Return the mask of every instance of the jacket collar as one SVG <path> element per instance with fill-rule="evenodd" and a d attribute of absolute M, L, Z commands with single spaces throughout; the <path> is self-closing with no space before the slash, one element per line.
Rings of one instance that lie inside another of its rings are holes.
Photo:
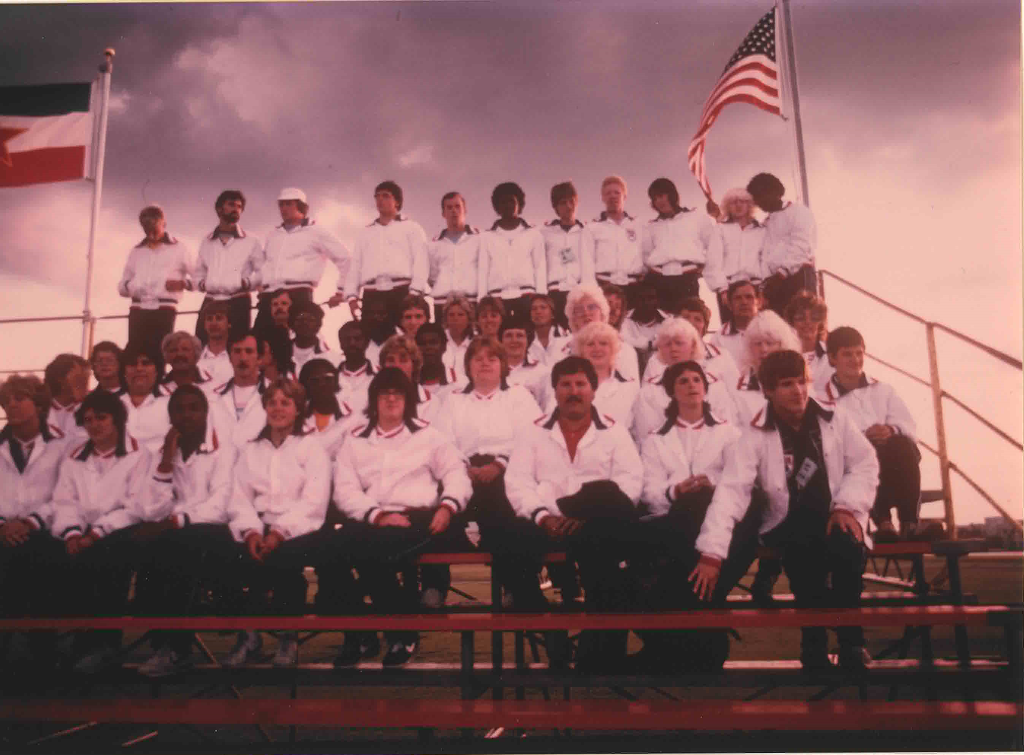
<path fill-rule="evenodd" d="M 159 244 L 173 245 L 178 243 L 177 239 L 172 237 L 167 233 L 165 232 L 164 236 L 159 240 Z M 148 237 L 144 237 L 136 246 L 136 248 L 140 248 L 146 246 Z"/>
<path fill-rule="evenodd" d="M 528 228 L 526 229 L 533 227 L 524 219 L 520 217 L 517 219 L 518 223 L 517 228 Z M 490 230 L 498 230 L 499 226 L 500 218 L 495 221 Z"/>
<path fill-rule="evenodd" d="M 597 222 L 603 222 L 609 219 L 607 211 L 602 211 L 597 219 Z M 634 220 L 633 216 L 629 215 L 629 213 L 624 211 L 624 219 L 627 219 L 631 221 Z"/>
<path fill-rule="evenodd" d="M 462 234 L 467 235 L 472 235 L 480 232 L 468 224 L 467 223 L 464 227 Z M 441 240 L 447 238 L 448 229 L 446 226 L 440 233 L 437 238 L 437 240 Z"/>
<path fill-rule="evenodd" d="M 215 240 L 222 236 L 228 236 L 237 239 L 245 238 L 246 236 L 240 225 L 236 224 L 231 231 L 222 231 L 218 223 L 208 237 L 209 240 Z"/>
<path fill-rule="evenodd" d="M 829 381 L 828 387 L 834 388 L 836 398 L 842 397 L 856 389 L 868 387 L 871 383 L 866 374 L 862 372 L 857 386 L 853 389 L 847 389 L 842 386 L 837 376 L 834 372 Z"/>
<path fill-rule="evenodd" d="M 777 430 L 778 426 L 778 419 L 770 401 L 763 410 L 759 411 L 751 422 L 751 426 L 766 431 Z M 826 422 L 831 422 L 834 412 L 824 409 L 814 398 L 809 398 L 806 411 Z"/>
<path fill-rule="evenodd" d="M 592 426 L 599 430 L 604 430 L 609 427 L 602 419 L 596 408 L 592 405 L 591 412 Z M 558 420 L 560 410 L 557 407 L 543 422 L 541 426 L 545 429 L 550 430 L 554 428 Z"/>

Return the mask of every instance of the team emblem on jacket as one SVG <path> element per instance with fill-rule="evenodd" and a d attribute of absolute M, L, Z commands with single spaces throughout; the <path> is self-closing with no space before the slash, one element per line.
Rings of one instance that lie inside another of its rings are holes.
<path fill-rule="evenodd" d="M 784 454 L 784 460 L 786 475 L 789 476 L 793 474 L 795 463 L 794 454 Z"/>
<path fill-rule="evenodd" d="M 636 242 L 636 231 L 631 228 L 626 228 L 625 231 L 627 237 L 630 242 Z"/>

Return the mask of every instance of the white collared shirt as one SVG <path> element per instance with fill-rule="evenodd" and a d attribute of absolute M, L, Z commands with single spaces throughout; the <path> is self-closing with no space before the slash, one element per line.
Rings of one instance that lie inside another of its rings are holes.
<path fill-rule="evenodd" d="M 408 282 L 410 293 L 422 294 L 426 291 L 429 266 L 426 234 L 418 223 L 400 215 L 384 226 L 377 219 L 361 230 L 355 243 L 352 264 L 345 279 L 345 294 L 349 300 L 358 298 L 360 288 L 366 284 L 380 290 L 389 290 L 388 285 L 398 286 Z"/>
<path fill-rule="evenodd" d="M 556 219 L 540 227 L 540 231 L 544 241 L 547 278 L 545 290 L 567 292 L 581 284 L 596 285 L 594 274 L 594 238 L 590 230 L 579 220 L 567 229 L 563 228 L 559 220 Z"/>
<path fill-rule="evenodd" d="M 510 366 L 510 370 L 506 380 L 509 385 L 521 385 L 529 391 L 539 407 L 547 407 L 552 390 L 550 380 L 551 369 L 547 365 L 532 361 L 526 361 L 516 366 Z"/>
<path fill-rule="evenodd" d="M 640 323 L 633 318 L 635 310 L 630 310 L 624 318 L 620 331 L 622 341 L 637 349 L 643 350 L 648 352 L 653 351 L 658 330 L 665 321 L 672 318 L 672 315 L 657 309 L 657 315 L 654 321 L 647 323 Z"/>
<path fill-rule="evenodd" d="M 446 349 L 442 357 L 442 361 L 447 369 L 454 371 L 457 382 L 463 383 L 467 382 L 468 378 L 465 368 L 465 355 L 472 340 L 472 335 L 470 334 L 463 338 L 462 342 L 458 344 L 453 340 L 449 332 L 446 329 L 447 339 Z"/>
<path fill-rule="evenodd" d="M 47 427 L 44 435 L 41 431 L 31 442 L 32 448 L 23 470 L 19 472 L 12 455 L 11 444 L 16 442 L 24 449 L 25 445 L 14 436 L 12 427 L 8 424 L 0 433 L 0 490 L 4 491 L 0 497 L 0 525 L 18 519 L 26 519 L 35 529 L 49 529 L 53 516 L 52 497 L 62 461 L 67 456 L 69 441 L 58 429 Z"/>
<path fill-rule="evenodd" d="M 496 224 L 488 231 L 484 233 L 479 260 L 479 282 L 478 289 L 481 295 L 497 295 L 504 299 L 515 299 L 526 293 L 538 292 L 543 293 L 547 291 L 547 268 L 544 240 L 539 230 L 520 218 L 520 225 L 511 231 L 500 228 Z"/>
<path fill-rule="evenodd" d="M 168 237 L 169 241 L 162 241 L 154 250 L 143 242 L 130 250 L 118 289 L 121 295 L 132 299 L 132 306 L 144 309 L 157 309 L 161 307 L 176 307 L 182 296 L 181 291 L 171 292 L 166 289 L 167 280 L 184 280 L 186 290 L 192 290 L 194 260 L 187 245 Z"/>
<path fill-rule="evenodd" d="M 814 396 L 826 408 L 841 407 L 862 433 L 874 425 L 887 425 L 916 442 L 916 423 L 908 408 L 892 386 L 862 374 L 860 386 L 845 392 L 838 386 L 838 378 L 834 377 L 827 381 L 824 389 Z"/>
<path fill-rule="evenodd" d="M 666 420 L 665 411 L 671 400 L 661 383 L 666 367 L 658 355 L 654 354 L 648 362 L 637 405 L 634 433 L 640 442 L 663 426 Z M 724 422 L 737 425 L 737 408 L 731 393 L 723 381 L 715 373 L 704 370 L 708 381 L 706 400 L 715 416 Z"/>
<path fill-rule="evenodd" d="M 783 208 L 768 215 L 764 222 L 766 232 L 762 256 L 763 266 L 766 275 L 782 274 L 793 275 L 802 265 L 815 265 L 815 251 L 817 243 L 816 223 L 810 209 L 803 205 L 787 202 Z"/>
<path fill-rule="evenodd" d="M 67 439 L 69 443 L 84 442 L 88 437 L 84 429 L 77 425 L 75 415 L 80 405 L 78 401 L 62 407 L 56 400 L 51 400 L 51 406 L 47 418 L 47 423 L 58 431 Z"/>
<path fill-rule="evenodd" d="M 338 291 L 340 292 L 350 265 L 351 255 L 345 245 L 326 229 L 307 218 L 297 225 L 287 229 L 283 224 L 275 227 L 268 236 L 261 258 L 253 275 L 253 285 L 262 285 L 265 290 L 271 291 L 282 288 L 316 287 L 322 278 L 327 258 L 338 268 Z"/>
<path fill-rule="evenodd" d="M 237 409 L 234 381 L 234 377 L 223 385 L 215 389 L 210 402 L 210 417 L 223 431 L 222 438 L 240 450 L 249 442 L 255 439 L 266 426 L 266 413 L 262 403 L 262 395 L 266 387 L 266 380 L 261 377 L 259 382 L 250 388 L 251 392 L 241 409 Z"/>
<path fill-rule="evenodd" d="M 253 274 L 263 258 L 263 246 L 259 238 L 244 231 L 238 226 L 238 235 L 217 234 L 217 229 L 204 237 L 198 249 L 195 273 L 196 289 L 216 300 L 226 300 L 251 290 L 253 286 Z"/>
<path fill-rule="evenodd" d="M 717 224 L 708 255 L 707 263 L 703 275 L 710 288 L 717 293 L 725 291 L 731 283 L 741 280 L 757 283 L 765 277 L 762 258 L 766 229 L 753 219 L 744 229 L 739 223 L 731 221 Z"/>
<path fill-rule="evenodd" d="M 445 300 L 449 297 L 460 294 L 474 300 L 479 296 L 487 295 L 478 293 L 479 279 L 479 259 L 483 236 L 478 229 L 466 225 L 463 232 L 456 241 L 451 240 L 446 228 L 428 244 L 428 254 L 429 268 L 428 281 L 431 293 L 435 300 Z"/>
<path fill-rule="evenodd" d="M 711 344 L 730 355 L 737 366 L 747 363 L 746 343 L 743 335 L 744 331 L 738 329 L 730 322 L 723 325 L 719 331 L 708 336 L 707 343 Z"/>
<path fill-rule="evenodd" d="M 313 413 L 306 417 L 303 427 L 304 433 L 317 439 L 332 462 L 341 448 L 350 430 L 355 426 L 365 421 L 365 417 L 358 415 L 348 403 L 339 399 L 339 413 L 335 415 L 328 415 L 327 423 L 322 429 L 317 427 L 317 415 Z"/>
<path fill-rule="evenodd" d="M 232 492 L 236 453 L 235 447 L 221 441 L 213 424 L 208 422 L 205 436 L 201 445 L 184 461 L 180 446 L 173 456 L 171 473 L 166 474 L 159 471 L 161 456 L 153 453 L 152 468 L 148 482 L 150 492 L 146 499 L 144 518 L 148 521 L 160 521 L 173 515 L 179 527 L 200 523 L 225 524 L 228 520 L 228 503 Z"/>
<path fill-rule="evenodd" d="M 508 498 L 517 514 L 538 523 L 550 515 L 560 515 L 556 500 L 576 494 L 584 483 L 599 480 L 611 480 L 636 504 L 642 490 L 643 468 L 639 454 L 626 428 L 610 419 L 599 417 L 594 410 L 591 424 L 579 442 L 574 457 L 570 458 L 564 436 L 554 413 L 541 416 L 517 441 L 505 478 Z"/>
<path fill-rule="evenodd" d="M 121 400 L 127 411 L 127 431 L 144 447 L 151 453 L 159 453 L 171 425 L 168 411 L 169 395 L 158 388 L 159 395 L 147 394 L 140 405 L 136 406 L 127 392 L 120 395 Z"/>
<path fill-rule="evenodd" d="M 518 385 L 510 385 L 508 389 L 497 389 L 486 395 L 468 388 L 449 395 L 444 412 L 439 419 L 437 429 L 451 439 L 462 454 L 467 458 L 477 454 L 495 456 L 502 465 L 507 467 L 515 440 L 542 412 L 526 388 Z"/>
<path fill-rule="evenodd" d="M 702 268 L 706 263 L 708 251 L 714 234 L 714 222 L 706 213 L 693 210 L 683 210 L 671 218 L 656 218 L 645 225 L 641 246 L 644 263 L 646 267 L 666 275 L 679 275 Z"/>
<path fill-rule="evenodd" d="M 211 352 L 208 345 L 203 348 L 196 367 L 210 376 L 214 386 L 221 386 L 233 377 L 233 370 L 227 348 L 215 355 Z"/>
<path fill-rule="evenodd" d="M 463 510 L 473 491 L 466 470 L 466 460 L 449 438 L 420 420 L 413 420 L 411 426 L 404 423 L 386 434 L 377 428 L 362 425 L 353 429 L 337 458 L 334 471 L 334 500 L 344 513 L 351 518 L 373 523 L 379 515 L 391 512 L 401 513 L 410 509 L 429 509 L 440 503 L 456 513 Z M 439 482 L 441 486 L 440 499 L 438 492 Z"/>
<path fill-rule="evenodd" d="M 607 212 L 602 212 L 600 216 L 586 225 L 593 238 L 593 269 L 596 277 L 620 286 L 624 286 L 638 278 L 643 270 L 643 260 L 640 248 L 642 229 L 640 222 L 627 213 L 619 223 L 608 217 Z"/>

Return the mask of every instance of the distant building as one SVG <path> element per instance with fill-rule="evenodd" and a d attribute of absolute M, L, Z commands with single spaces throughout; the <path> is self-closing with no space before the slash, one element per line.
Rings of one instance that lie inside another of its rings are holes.
<path fill-rule="evenodd" d="M 1008 550 L 1024 550 L 1024 536 L 1020 528 L 1024 523 L 1021 519 L 1016 520 L 1018 526 L 1015 527 L 1003 517 L 987 517 L 984 522 L 982 530 L 986 539 Z"/>

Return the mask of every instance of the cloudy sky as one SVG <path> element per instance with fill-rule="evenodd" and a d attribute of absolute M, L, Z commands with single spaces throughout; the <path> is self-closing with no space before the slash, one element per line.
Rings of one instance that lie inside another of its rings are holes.
<path fill-rule="evenodd" d="M 135 217 L 145 202 L 164 206 L 172 233 L 193 244 L 214 225 L 213 199 L 223 188 L 243 188 L 250 201 L 242 225 L 263 237 L 278 219 L 274 200 L 281 186 L 300 185 L 310 197 L 313 216 L 348 241 L 373 216 L 372 189 L 384 177 L 405 187 L 406 211 L 433 236 L 441 227 L 439 196 L 455 188 L 467 196 L 471 223 L 491 225 L 490 191 L 499 181 L 517 180 L 526 190 L 525 218 L 540 223 L 553 217 L 547 198 L 551 184 L 572 178 L 581 193 L 581 218 L 598 214 L 600 178 L 618 172 L 629 180 L 629 211 L 649 219 L 646 186 L 659 175 L 675 179 L 686 205 L 702 203 L 698 187 L 686 168 L 686 150 L 705 99 L 725 63 L 770 2 L 645 2 L 204 4 L 184 5 L 0 6 L 0 86 L 91 79 L 105 46 L 117 48 L 92 310 L 103 315 L 126 311 L 114 288 L 128 250 L 142 236 Z M 1021 353 L 1021 233 L 1020 4 L 1006 0 L 913 3 L 862 0 L 792 1 L 812 210 L 819 223 L 818 264 L 912 311 L 956 328 L 1018 357 Z M 81 313 L 91 185 L 79 182 L 0 191 L 0 280 L 6 292 L 0 318 Z M 716 196 L 765 169 L 796 186 L 791 130 L 785 122 L 746 105 L 726 108 L 707 141 L 707 171 Z M 939 349 L 945 389 L 979 407 L 1019 440 L 1022 410 L 1020 374 L 941 337 Z M 866 334 L 870 350 L 920 375 L 928 374 L 923 332 L 829 282 L 830 325 L 855 324 Z M 976 426 L 948 408 L 952 453 L 969 473 L 990 481 L 999 501 L 1020 509 L 1021 454 L 976 432 Z M 41 367 L 56 349 L 78 350 L 80 328 L 67 324 L 8 326 L 0 345 L 3 369 Z M 880 368 L 878 375 L 897 383 L 920 417 L 922 439 L 935 442 L 929 393 Z M 962 521 L 989 513 L 965 487 L 954 488 Z M 102 322 L 97 336 L 125 339 L 122 321 Z M 926 483 L 936 481 L 932 459 L 925 458 Z M 337 309 L 327 321 L 334 330 L 344 315 Z M 319 299 L 335 282 L 329 269 Z"/>

